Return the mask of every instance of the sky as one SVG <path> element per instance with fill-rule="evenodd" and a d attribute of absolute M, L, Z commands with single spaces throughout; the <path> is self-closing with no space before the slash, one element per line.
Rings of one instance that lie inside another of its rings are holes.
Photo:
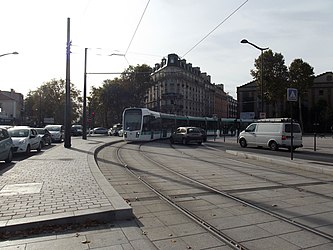
<path fill-rule="evenodd" d="M 103 75 L 87 74 L 87 88 L 102 86 L 103 80 L 115 78 L 118 72 L 122 72 L 130 65 L 146 64 L 152 67 L 169 54 L 174 53 L 210 76 L 213 84 L 224 84 L 224 91 L 236 98 L 237 87 L 252 81 L 250 70 L 254 68 L 254 60 L 260 55 L 260 51 L 248 44 L 240 44 L 241 39 L 246 39 L 260 47 L 269 47 L 272 51 L 283 55 L 287 67 L 295 58 L 301 58 L 312 66 L 316 75 L 333 70 L 333 14 L 333 0 L 327 0 L 217 0 L 64 0 L 0 0 L 1 13 L 0 18 L 1 28 L 0 55 L 16 51 L 18 55 L 0 56 L 0 90 L 5 91 L 12 89 L 26 96 L 29 91 L 34 91 L 44 83 L 54 79 L 66 79 L 66 59 L 67 21 L 70 17 L 70 38 L 72 42 L 70 60 L 70 79 L 77 89 L 83 91 L 84 66 L 84 48 L 88 48 L 87 57 L 87 73 L 113 73 Z M 113 53 L 126 55 L 108 56 Z"/>

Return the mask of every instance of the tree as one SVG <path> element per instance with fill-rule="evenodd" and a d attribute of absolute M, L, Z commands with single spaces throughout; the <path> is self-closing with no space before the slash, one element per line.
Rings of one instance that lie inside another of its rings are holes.
<path fill-rule="evenodd" d="M 251 70 L 251 74 L 257 82 L 259 88 L 263 87 L 264 93 L 264 97 L 259 96 L 264 99 L 266 103 L 272 103 L 274 106 L 274 113 L 278 103 L 282 104 L 283 98 L 281 101 L 281 97 L 285 95 L 287 87 L 288 73 L 287 65 L 285 67 L 285 61 L 283 55 L 279 53 L 273 53 L 272 50 L 267 50 L 255 60 L 255 69 Z M 261 58 L 263 55 L 263 72 L 261 72 Z M 263 86 L 261 86 L 261 74 L 263 77 Z M 275 113 L 274 115 L 280 115 Z"/>
<path fill-rule="evenodd" d="M 65 86 L 65 81 L 61 79 L 60 80 L 52 79 L 51 81 L 43 83 L 38 89 L 33 91 L 29 91 L 25 103 L 26 116 L 29 117 L 29 124 L 34 125 L 42 126 L 43 124 L 44 118 L 53 118 L 56 124 L 64 124 L 65 98 L 66 93 Z M 71 84 L 71 91 L 72 117 L 72 121 L 77 121 L 81 114 L 81 107 L 82 99 L 80 95 L 80 91 L 78 90 Z"/>
<path fill-rule="evenodd" d="M 149 87 L 151 87 L 153 83 L 152 82 L 150 75 L 152 71 L 151 67 L 145 64 L 142 65 L 137 65 L 136 67 L 130 66 L 129 66 L 128 70 L 127 68 L 122 76 L 122 77 L 125 87 L 129 93 L 130 94 L 129 105 L 129 106 L 133 106 L 140 107 L 144 106 L 144 97 Z"/>
<path fill-rule="evenodd" d="M 112 80 L 108 79 L 103 81 L 103 85 L 98 88 L 92 88 L 89 104 L 90 110 L 95 112 L 95 117 L 93 126 L 97 125 L 100 126 L 109 127 L 115 123 L 121 123 L 122 115 L 123 110 L 127 107 L 140 107 L 144 106 L 144 97 L 148 88 L 150 87 L 152 83 L 150 77 L 152 70 L 149 66 L 143 64 L 135 67 L 131 66 L 124 71 L 120 78 L 116 78 Z"/>
<path fill-rule="evenodd" d="M 290 87 L 298 89 L 298 95 L 299 113 L 299 117 L 300 123 L 303 129 L 302 109 L 302 105 L 301 104 L 302 98 L 312 86 L 314 78 L 315 78 L 313 68 L 306 62 L 305 62 L 301 59 L 296 59 L 290 64 L 289 69 L 289 81 Z"/>

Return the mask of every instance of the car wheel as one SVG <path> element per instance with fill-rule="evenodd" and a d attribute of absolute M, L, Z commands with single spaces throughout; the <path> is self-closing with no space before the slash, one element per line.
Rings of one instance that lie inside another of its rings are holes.
<path fill-rule="evenodd" d="M 42 143 L 39 143 L 39 145 L 37 149 L 37 152 L 40 152 L 42 147 Z"/>
<path fill-rule="evenodd" d="M 239 143 L 242 148 L 243 148 L 247 147 L 247 143 L 245 139 L 241 138 L 243 139 L 240 139 Z"/>
<path fill-rule="evenodd" d="M 49 147 L 51 144 L 51 138 L 48 142 Z"/>
<path fill-rule="evenodd" d="M 270 149 L 274 151 L 278 150 L 278 146 L 276 142 L 274 141 L 272 141 L 269 145 Z"/>
<path fill-rule="evenodd" d="M 13 157 L 13 153 L 11 149 L 8 154 L 8 156 L 5 160 L 6 163 L 10 163 L 11 162 Z"/>
<path fill-rule="evenodd" d="M 29 155 L 31 151 L 31 149 L 30 145 L 28 145 L 25 152 L 26 155 Z"/>
<path fill-rule="evenodd" d="M 198 142 L 198 145 L 201 145 L 202 143 L 202 141 Z"/>

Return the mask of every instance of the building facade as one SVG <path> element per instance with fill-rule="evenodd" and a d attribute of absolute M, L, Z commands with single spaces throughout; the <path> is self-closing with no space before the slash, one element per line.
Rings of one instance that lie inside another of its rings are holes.
<path fill-rule="evenodd" d="M 11 91 L 1 91 L 0 89 L 0 124 L 14 125 L 18 125 L 22 123 L 22 116 L 24 108 L 24 104 L 23 95 L 19 93 L 16 93 L 12 88 Z"/>
<path fill-rule="evenodd" d="M 297 104 L 294 104 L 293 110 L 295 110 L 293 118 L 294 116 L 298 121 L 300 118 L 299 111 L 299 107 L 301 107 L 302 113 L 302 119 L 305 132 L 311 132 L 315 131 L 322 132 L 329 132 L 330 128 L 333 124 L 333 72 L 326 72 L 315 77 L 312 85 L 301 99 L 301 105 Z M 256 118 L 260 118 L 261 107 L 260 90 L 257 86 L 256 81 L 252 81 L 237 88 L 238 112 L 238 118 L 244 114 L 253 114 Z M 274 106 L 268 103 L 264 103 L 264 110 L 266 114 L 266 117 L 281 117 L 290 116 L 290 103 L 287 102 L 286 96 L 282 96 L 280 102 Z"/>
<path fill-rule="evenodd" d="M 156 63 L 151 76 L 154 83 L 152 87 L 147 92 L 145 102 L 147 108 L 164 113 L 168 113 L 180 115 L 195 116 L 199 117 L 204 116 L 210 117 L 214 116 L 221 117 L 228 117 L 228 100 L 227 95 L 224 91 L 222 84 L 215 85 L 211 83 L 211 77 L 206 73 L 201 71 L 199 67 L 193 67 L 191 63 L 187 63 L 185 59 L 180 59 L 177 54 L 169 54 L 167 58 L 163 58 L 160 63 Z"/>

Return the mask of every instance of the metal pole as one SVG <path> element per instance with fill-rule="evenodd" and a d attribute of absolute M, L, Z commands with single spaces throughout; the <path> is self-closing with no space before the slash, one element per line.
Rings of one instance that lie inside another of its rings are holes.
<path fill-rule="evenodd" d="M 86 87 L 87 75 L 86 71 L 87 65 L 87 48 L 85 48 L 85 54 L 84 71 L 84 82 L 83 99 L 83 130 L 82 139 L 86 140 L 87 138 L 87 120 L 86 103 Z"/>
<path fill-rule="evenodd" d="M 261 75 L 260 79 L 261 83 L 261 111 L 263 114 L 264 110 L 264 94 L 263 79 L 263 49 L 261 49 L 261 72 L 260 76 Z"/>
<path fill-rule="evenodd" d="M 70 48 L 71 44 L 70 37 L 70 18 L 67 18 L 67 39 L 66 58 L 66 96 L 65 123 L 65 136 L 64 147 L 66 148 L 70 148 L 71 146 L 71 138 L 70 134 L 71 124 L 71 115 L 70 90 Z"/>
<path fill-rule="evenodd" d="M 293 103 L 291 102 L 290 106 L 291 104 L 291 145 L 290 149 L 291 153 L 291 160 L 293 160 L 293 139 L 294 135 L 293 130 Z"/>

